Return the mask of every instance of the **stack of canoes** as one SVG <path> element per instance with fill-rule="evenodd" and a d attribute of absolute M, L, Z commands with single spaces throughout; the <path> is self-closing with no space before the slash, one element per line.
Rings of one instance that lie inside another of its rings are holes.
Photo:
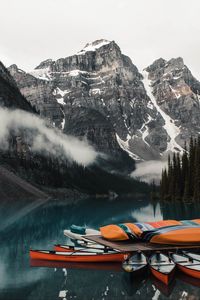
<path fill-rule="evenodd" d="M 42 261 L 74 263 L 95 263 L 93 264 L 102 263 L 117 263 L 122 262 L 122 268 L 127 272 L 141 275 L 146 272 L 148 267 L 153 275 L 163 283 L 168 285 L 173 279 L 176 267 L 185 274 L 200 279 L 200 254 L 188 252 L 182 252 L 181 254 L 171 253 L 167 255 L 159 252 L 155 253 L 149 257 L 140 251 L 131 256 L 130 253 L 117 252 L 116 250 L 106 250 L 106 251 L 95 248 L 88 249 L 81 247 L 76 247 L 65 245 L 55 245 L 55 246 L 53 251 L 41 250 L 30 250 L 30 255 L 32 262 L 32 265 L 37 265 L 34 261 L 38 260 Z"/>
<path fill-rule="evenodd" d="M 64 234 L 80 244 L 77 247 L 68 245 L 55 245 L 53 250 L 30 250 L 30 257 L 32 260 L 32 265 L 41 265 L 33 262 L 52 262 L 55 266 L 55 262 L 71 264 L 92 264 L 96 265 L 100 263 L 103 265 L 107 264 L 122 263 L 122 268 L 126 271 L 133 274 L 141 274 L 149 269 L 154 277 L 166 285 L 172 281 L 176 269 L 194 278 L 200 279 L 200 254 L 188 252 L 174 253 L 168 253 L 164 254 L 159 252 L 154 253 L 148 257 L 140 251 L 133 254 L 129 252 L 122 252 L 118 250 L 109 248 L 87 240 L 88 235 L 100 234 L 105 238 L 112 240 L 125 240 L 129 239 L 137 241 L 147 241 L 155 243 L 176 244 L 187 244 L 185 245 L 198 244 L 200 241 L 200 219 L 189 221 L 178 221 L 172 220 L 144 223 L 127 223 L 115 225 L 102 226 L 99 231 L 84 228 L 77 226 L 72 226 L 70 230 L 65 230 Z"/>
<path fill-rule="evenodd" d="M 171 220 L 165 220 L 153 222 L 140 222 L 132 223 L 112 224 L 100 227 L 100 232 L 102 237 L 108 240 L 115 241 L 120 241 L 131 240 L 136 242 L 141 241 L 159 244 L 166 244 L 170 245 L 174 244 L 179 245 L 189 245 L 200 244 L 200 219 L 193 220 L 185 220 L 181 221 Z"/>

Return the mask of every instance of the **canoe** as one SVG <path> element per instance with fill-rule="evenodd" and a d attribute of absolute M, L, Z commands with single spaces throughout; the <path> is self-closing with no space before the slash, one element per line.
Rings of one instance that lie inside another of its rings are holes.
<path fill-rule="evenodd" d="M 92 248 L 103 249 L 107 248 L 108 250 L 108 248 L 108 247 L 104 245 L 99 244 L 95 242 L 93 242 L 89 240 L 73 240 L 73 242 L 81 247 Z M 109 249 L 111 249 L 113 248 L 109 248 Z"/>
<path fill-rule="evenodd" d="M 120 252 L 108 253 L 102 252 L 104 253 L 86 252 L 66 252 L 42 250 L 30 250 L 30 258 L 33 259 L 45 260 L 54 261 L 76 262 L 93 262 L 97 263 L 102 262 L 121 262 L 127 259 L 129 255 L 130 254 Z"/>
<path fill-rule="evenodd" d="M 81 240 L 85 241 L 84 240 L 88 241 L 87 238 L 87 236 L 96 235 L 100 235 L 100 231 L 92 229 L 85 229 L 85 234 L 81 234 L 70 231 L 72 230 L 67 229 L 67 231 L 65 228 L 64 233 L 64 235 L 68 237 L 73 240 Z"/>
<path fill-rule="evenodd" d="M 106 239 L 114 241 L 120 241 L 129 240 L 129 239 L 134 241 L 138 240 L 138 236 L 141 231 L 135 224 L 131 223 L 123 223 L 119 224 L 112 224 L 101 227 L 100 228 L 100 235 Z"/>
<path fill-rule="evenodd" d="M 141 273 L 147 269 L 147 259 L 145 255 L 142 252 L 138 251 L 137 253 L 132 256 L 127 260 L 122 263 L 122 268 L 127 272 L 133 272 L 134 274 L 138 273 L 137 274 Z"/>
<path fill-rule="evenodd" d="M 167 284 L 167 285 L 172 281 L 175 270 L 175 263 L 167 256 L 161 253 L 158 252 L 154 254 L 149 258 L 148 263 L 149 263 L 151 272 L 154 276 L 165 284 Z"/>
<path fill-rule="evenodd" d="M 183 255 L 171 253 L 173 254 L 170 255 L 172 259 L 177 266 L 179 270 L 186 274 L 195 278 L 196 278 L 200 279 L 200 261 L 193 259 L 189 257 Z"/>
<path fill-rule="evenodd" d="M 92 246 L 88 247 L 89 248 L 83 246 L 79 247 L 68 245 L 64 245 L 56 244 L 58 245 L 54 245 L 54 251 L 72 252 L 78 252 L 82 251 L 87 252 L 93 252 L 100 253 L 109 252 L 115 253 L 116 251 L 110 248 L 108 249 L 104 247 L 105 248 L 99 248 L 94 245 L 92 248 Z"/>
<path fill-rule="evenodd" d="M 129 240 L 149 242 L 158 244 L 181 245 L 200 245 L 200 218 L 195 220 L 184 220 L 180 221 L 172 220 L 164 220 L 153 222 L 144 222 L 128 223 L 112 224 L 100 227 L 101 234 L 103 238 L 113 241 L 118 241 Z"/>
<path fill-rule="evenodd" d="M 174 245 L 172 244 L 179 245 L 196 245 L 200 244 L 200 226 L 198 225 L 191 226 L 185 225 L 179 225 L 175 226 L 170 226 L 157 229 L 155 229 L 151 231 L 144 232 L 141 236 L 141 237 L 144 241 L 159 244 L 165 244 Z"/>
<path fill-rule="evenodd" d="M 200 261 L 200 254 L 196 253 L 194 253 L 186 251 L 182 251 L 183 255 L 190 258 L 195 260 Z"/>

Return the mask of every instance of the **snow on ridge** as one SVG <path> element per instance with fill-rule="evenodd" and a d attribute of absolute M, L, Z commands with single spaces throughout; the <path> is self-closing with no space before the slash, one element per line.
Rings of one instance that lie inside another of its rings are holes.
<path fill-rule="evenodd" d="M 155 98 L 152 92 L 151 83 L 151 82 L 148 78 L 148 73 L 147 71 L 143 71 L 142 73 L 144 78 L 143 81 L 144 86 L 146 90 L 148 96 L 150 97 L 151 101 L 156 109 L 161 115 L 163 118 L 165 122 L 165 125 L 163 126 L 167 133 L 170 138 L 170 140 L 167 144 L 167 147 L 166 152 L 171 151 L 173 151 L 177 149 L 182 152 L 183 150 L 181 146 L 175 141 L 176 137 L 180 134 L 180 129 L 174 124 L 174 120 L 167 114 L 163 111 L 157 103 Z"/>
<path fill-rule="evenodd" d="M 151 101 L 150 100 L 147 104 L 147 107 L 152 110 L 153 110 L 154 107 Z"/>
<path fill-rule="evenodd" d="M 77 53 L 77 55 L 84 54 L 86 52 L 91 51 L 95 51 L 103 46 L 111 43 L 112 42 L 104 39 L 100 39 L 102 40 L 96 40 L 98 41 L 91 42 L 87 44 L 86 45 L 82 50 Z"/>
<path fill-rule="evenodd" d="M 116 138 L 119 145 L 122 150 L 126 151 L 131 158 L 138 161 L 140 161 L 142 160 L 138 157 L 140 156 L 138 156 L 129 150 L 129 141 L 132 137 L 128 134 L 127 136 L 127 140 L 125 141 L 123 141 L 116 133 Z"/>
<path fill-rule="evenodd" d="M 35 69 L 32 71 L 31 71 L 27 73 L 35 77 L 36 78 L 49 81 L 50 80 L 51 80 L 50 70 L 48 66 L 47 68 L 39 69 Z"/>
<path fill-rule="evenodd" d="M 149 135 L 149 129 L 147 125 L 154 119 L 149 115 L 148 114 L 148 119 L 142 126 L 140 130 L 140 131 L 142 134 L 142 140 L 146 143 L 148 147 L 150 147 L 149 143 L 144 139 Z"/>
<path fill-rule="evenodd" d="M 63 105 L 67 104 L 64 102 L 64 96 L 69 93 L 71 92 L 68 90 L 62 90 L 58 87 L 54 89 L 53 94 L 55 96 L 60 95 L 61 97 L 56 99 L 59 104 Z"/>
<path fill-rule="evenodd" d="M 101 90 L 98 88 L 93 88 L 95 89 L 90 89 L 89 92 L 89 96 L 95 95 L 99 94 L 97 95 L 101 95 Z"/>
<path fill-rule="evenodd" d="M 69 72 L 69 75 L 72 76 L 77 76 L 82 72 L 79 70 L 73 70 Z"/>
<path fill-rule="evenodd" d="M 65 124 L 65 117 L 64 117 L 62 122 L 61 125 L 62 130 L 64 130 Z"/>
<path fill-rule="evenodd" d="M 64 101 L 64 96 L 69 93 L 70 93 L 70 90 L 62 90 L 58 87 L 56 87 L 53 92 L 53 95 L 56 96 L 58 95 L 62 97 L 58 98 L 56 98 L 57 102 L 61 105 L 63 105 L 59 108 L 61 108 L 63 115 L 63 121 L 61 123 L 61 129 L 64 130 L 65 124 L 65 115 L 64 110 L 62 106 L 66 105 L 66 103 Z"/>
<path fill-rule="evenodd" d="M 106 105 L 103 98 L 101 98 L 101 103 L 102 101 L 103 106 L 107 106 Z"/>

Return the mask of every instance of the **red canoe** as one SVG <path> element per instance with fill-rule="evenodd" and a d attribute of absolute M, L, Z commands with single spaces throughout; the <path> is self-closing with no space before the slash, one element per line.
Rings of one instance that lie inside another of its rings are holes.
<path fill-rule="evenodd" d="M 172 259 L 176 264 L 179 270 L 186 274 L 187 275 L 191 276 L 195 278 L 200 279 L 200 261 L 178 254 L 171 254 Z"/>
<path fill-rule="evenodd" d="M 156 253 L 152 255 L 149 260 L 150 268 L 151 272 L 154 276 L 165 284 L 167 285 L 172 281 L 175 269 L 175 263 L 165 255 L 160 253 Z"/>
<path fill-rule="evenodd" d="M 45 260 L 54 261 L 76 262 L 96 262 L 94 263 L 103 262 L 121 262 L 127 259 L 130 256 L 126 253 L 122 253 L 117 252 L 113 253 L 108 253 L 102 252 L 104 253 L 86 252 L 81 251 L 79 252 L 63 252 L 57 251 L 37 250 L 30 250 L 30 258 L 33 259 Z"/>

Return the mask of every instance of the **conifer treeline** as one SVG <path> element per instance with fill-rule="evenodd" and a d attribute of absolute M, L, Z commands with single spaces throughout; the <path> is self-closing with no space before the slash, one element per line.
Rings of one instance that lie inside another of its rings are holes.
<path fill-rule="evenodd" d="M 160 188 L 161 199 L 166 200 L 184 200 L 182 201 L 200 200 L 200 136 L 196 139 L 190 138 L 189 150 L 185 144 L 184 154 L 181 157 L 179 153 L 174 153 L 172 158 L 168 157 L 168 168 L 163 170 L 162 173 Z"/>

